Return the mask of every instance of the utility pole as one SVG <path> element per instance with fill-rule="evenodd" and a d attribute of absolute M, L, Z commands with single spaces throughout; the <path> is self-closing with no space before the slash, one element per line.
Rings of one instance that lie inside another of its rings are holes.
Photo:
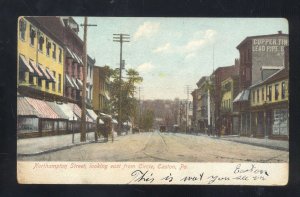
<path fill-rule="evenodd" d="M 119 100 L 119 104 L 118 121 L 118 128 L 119 126 L 118 135 L 122 134 L 121 133 L 121 103 L 122 91 L 121 92 L 122 85 L 122 81 L 121 83 L 122 77 L 122 70 L 125 66 L 124 64 L 123 66 L 122 55 L 122 48 L 123 42 L 130 42 L 129 39 L 130 39 L 130 35 L 126 34 L 113 34 L 113 41 L 115 42 L 119 42 L 120 44 L 120 63 L 119 78 L 119 82 L 120 84 L 119 89 L 120 95 Z"/>
<path fill-rule="evenodd" d="M 83 54 L 83 70 L 82 72 L 83 76 L 82 95 L 82 101 L 81 120 L 81 133 L 80 140 L 81 142 L 85 142 L 86 140 L 86 77 L 87 59 L 87 26 L 96 26 L 98 25 L 88 24 L 88 18 L 86 17 L 84 17 L 84 24 L 82 24 L 80 25 L 84 27 L 84 35 Z"/>

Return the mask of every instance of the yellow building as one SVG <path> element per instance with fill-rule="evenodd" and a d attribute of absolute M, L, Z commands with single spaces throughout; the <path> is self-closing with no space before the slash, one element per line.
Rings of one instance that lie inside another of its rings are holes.
<path fill-rule="evenodd" d="M 278 71 L 263 81 L 255 85 L 251 86 L 250 100 L 251 114 L 251 130 L 254 136 L 259 137 L 283 138 L 287 139 L 289 134 L 288 127 L 289 122 L 288 119 L 289 114 L 288 103 L 288 85 L 289 79 L 288 74 L 288 70 L 289 69 L 285 68 Z"/>
<path fill-rule="evenodd" d="M 39 98 L 46 98 L 52 100 L 57 100 L 63 96 L 64 72 L 64 68 L 63 64 L 64 60 L 64 55 L 63 44 L 47 29 L 41 25 L 32 17 L 19 17 L 18 22 L 18 73 L 17 84 L 19 93 Z"/>
<path fill-rule="evenodd" d="M 236 119 L 238 118 L 233 116 L 233 101 L 236 96 L 238 92 L 238 76 L 231 76 L 221 82 L 221 92 L 222 90 L 221 96 L 222 94 L 221 101 L 221 107 L 220 111 L 221 115 L 221 123 L 222 125 L 221 130 L 221 134 L 225 135 L 226 134 L 237 134 L 239 128 L 234 126 L 238 124 L 232 124 L 239 120 Z"/>

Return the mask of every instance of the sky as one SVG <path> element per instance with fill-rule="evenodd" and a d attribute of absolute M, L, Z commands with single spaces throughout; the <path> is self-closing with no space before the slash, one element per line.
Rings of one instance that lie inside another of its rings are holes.
<path fill-rule="evenodd" d="M 88 23 L 98 25 L 88 27 L 87 36 L 87 51 L 90 57 L 97 59 L 95 65 L 100 66 L 108 65 L 113 68 L 119 67 L 120 56 L 120 46 L 118 42 L 113 42 L 113 34 L 117 34 L 122 33 L 130 35 L 130 42 L 123 43 L 123 58 L 125 61 L 125 69 L 132 68 L 137 70 L 143 78 L 143 82 L 137 85 L 141 87 L 141 95 L 142 99 L 172 99 L 176 98 L 187 99 L 186 85 L 191 90 L 195 89 L 197 81 L 203 76 L 210 75 L 217 67 L 233 65 L 235 58 L 239 58 L 239 54 L 236 46 L 248 36 L 275 34 L 280 30 L 284 33 L 288 33 L 288 24 L 287 20 L 280 18 L 169 18 L 159 18 L 109 17 L 88 17 Z M 78 25 L 83 24 L 84 17 L 74 17 Z M 80 26 L 79 36 L 83 39 L 83 27 Z"/>

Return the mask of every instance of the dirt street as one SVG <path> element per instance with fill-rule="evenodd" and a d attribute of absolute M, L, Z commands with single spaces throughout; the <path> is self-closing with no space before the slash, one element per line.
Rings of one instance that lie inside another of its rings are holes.
<path fill-rule="evenodd" d="M 113 143 L 110 141 L 106 143 L 94 143 L 78 146 L 68 149 L 36 156 L 26 156 L 18 157 L 19 160 L 40 161 L 130 161 L 153 162 L 157 161 L 178 162 L 262 162 L 266 163 L 277 162 L 288 162 L 289 153 L 285 151 L 276 150 L 255 146 L 233 142 L 212 138 L 205 136 L 198 136 L 181 134 L 152 132 L 154 133 L 149 133 L 133 134 L 117 137 Z"/>

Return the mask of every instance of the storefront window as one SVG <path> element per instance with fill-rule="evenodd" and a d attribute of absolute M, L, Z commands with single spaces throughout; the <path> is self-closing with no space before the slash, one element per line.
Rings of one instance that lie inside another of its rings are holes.
<path fill-rule="evenodd" d="M 23 133 L 38 132 L 38 118 L 21 117 L 18 117 L 18 131 L 19 133 Z"/>
<path fill-rule="evenodd" d="M 288 135 L 288 109 L 275 109 L 274 112 L 273 133 L 273 135 Z"/>

